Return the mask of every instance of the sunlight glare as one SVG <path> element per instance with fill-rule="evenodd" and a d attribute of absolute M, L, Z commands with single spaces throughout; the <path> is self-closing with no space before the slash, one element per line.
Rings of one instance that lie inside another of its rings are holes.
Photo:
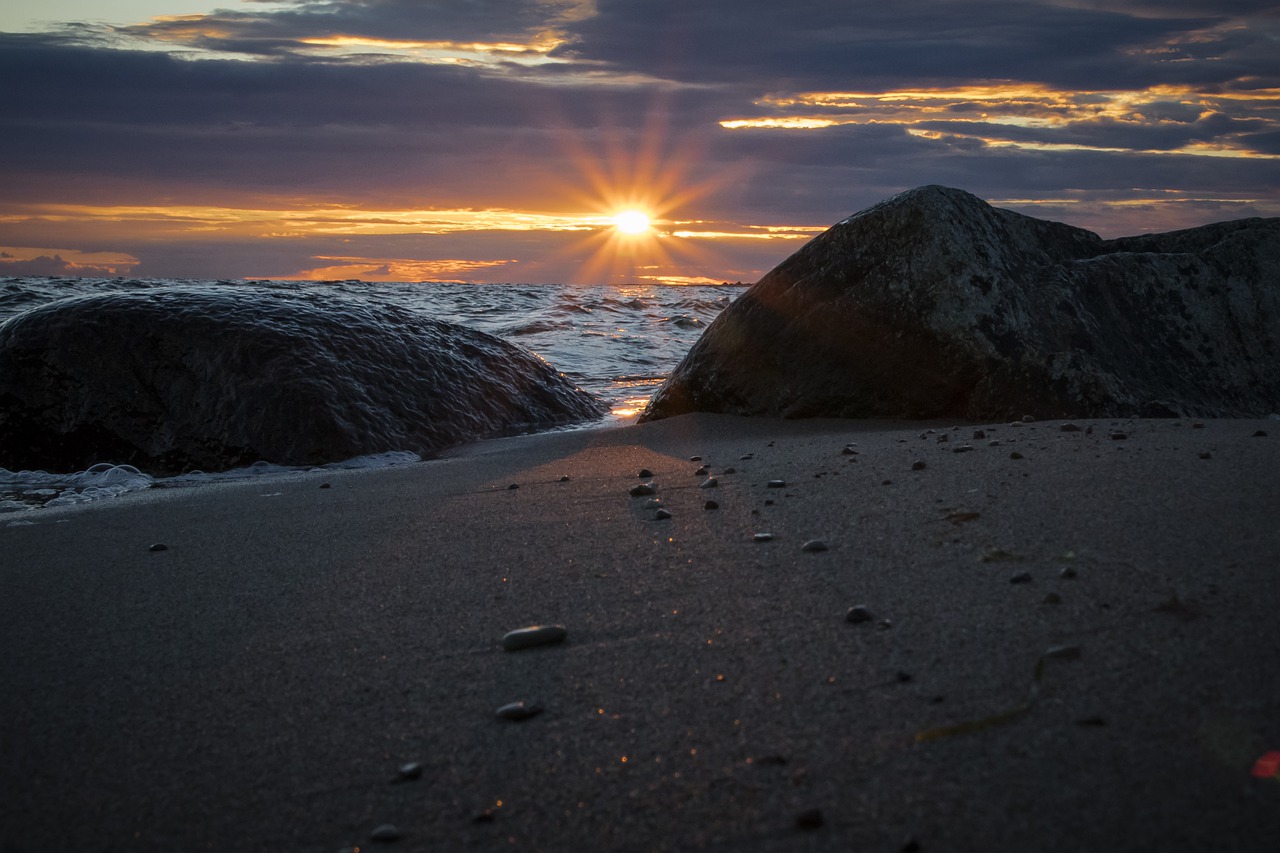
<path fill-rule="evenodd" d="M 619 232 L 628 235 L 639 235 L 649 231 L 651 227 L 651 221 L 648 215 L 638 210 L 633 209 L 620 212 L 613 216 L 613 224 Z"/>

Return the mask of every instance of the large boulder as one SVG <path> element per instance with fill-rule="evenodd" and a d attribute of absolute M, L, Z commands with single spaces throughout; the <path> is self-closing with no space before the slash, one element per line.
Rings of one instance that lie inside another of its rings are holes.
<path fill-rule="evenodd" d="M 1106 240 L 1086 230 L 997 209 L 961 190 L 929 186 L 900 194 L 836 224 L 774 269 L 719 315 L 653 397 L 640 419 L 651 420 L 693 411 L 796 417 L 1004 419 L 1013 416 L 1264 416 L 1280 408 L 1280 219 L 1246 219 L 1170 233 Z"/>
<path fill-rule="evenodd" d="M 411 450 L 424 454 L 472 439 L 598 418 L 603 407 L 534 355 L 491 336 L 395 308 L 307 292 L 225 284 L 214 287 L 171 287 L 68 299 L 30 310 L 0 324 L 0 467 L 76 471 L 98 462 L 128 463 L 154 474 L 227 469 L 261 460 L 287 465 L 311 465 L 393 450 Z"/>

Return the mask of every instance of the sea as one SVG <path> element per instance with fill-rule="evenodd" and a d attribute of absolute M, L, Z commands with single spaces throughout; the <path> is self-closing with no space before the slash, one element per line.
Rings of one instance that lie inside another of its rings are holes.
<path fill-rule="evenodd" d="M 713 319 L 746 289 L 744 285 L 566 285 L 562 284 L 378 283 L 351 280 L 326 282 L 252 281 L 252 285 L 288 291 L 321 291 L 352 299 L 392 305 L 492 334 L 531 351 L 608 405 L 609 414 L 593 427 L 631 423 L 653 393 Z M 132 491 L 208 481 L 268 476 L 299 470 L 263 462 L 230 472 L 192 472 L 178 477 L 154 478 L 134 468 L 105 460 L 81 472 L 10 471 L 0 467 L 0 512 L 17 512 L 45 506 L 63 506 L 111 498 Z M 56 300 L 86 295 L 179 286 L 234 287 L 245 282 L 171 279 L 0 277 L 0 323 L 25 311 Z M 390 453 L 337 463 L 330 467 L 381 467 L 419 460 L 415 453 Z"/>

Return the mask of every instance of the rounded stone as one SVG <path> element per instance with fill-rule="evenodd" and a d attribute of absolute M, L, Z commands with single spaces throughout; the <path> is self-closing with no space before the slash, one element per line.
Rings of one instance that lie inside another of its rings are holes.
<path fill-rule="evenodd" d="M 561 643 L 567 636 L 567 630 L 561 625 L 535 625 L 511 631 L 504 635 L 501 641 L 502 647 L 509 652 L 537 646 Z"/>
<path fill-rule="evenodd" d="M 655 519 L 660 520 L 666 520 L 672 518 L 672 513 L 668 510 L 664 508 L 659 508 L 655 514 Z"/>
<path fill-rule="evenodd" d="M 529 719 L 542 713 L 543 709 L 540 705 L 519 700 L 502 706 L 496 710 L 496 715 L 501 719 L 518 722 Z"/>
<path fill-rule="evenodd" d="M 423 772 L 423 768 L 421 762 L 408 762 L 400 765 L 397 769 L 397 775 L 400 780 L 414 780 L 420 778 Z"/>
<path fill-rule="evenodd" d="M 710 477 L 700 484 L 700 488 L 705 489 L 714 488 L 718 487 L 718 479 L 715 477 Z"/>
<path fill-rule="evenodd" d="M 916 460 L 911 464 L 911 469 L 916 471 L 923 470 L 927 467 L 925 461 L 921 460 Z"/>
<path fill-rule="evenodd" d="M 643 483 L 630 488 L 629 494 L 634 497 L 648 496 L 656 494 L 656 489 L 653 483 Z"/>
<path fill-rule="evenodd" d="M 772 488 L 777 489 L 786 487 L 786 483 L 785 480 L 778 479 L 769 480 L 766 484 L 767 488 Z"/>
<path fill-rule="evenodd" d="M 637 474 L 637 477 L 644 479 L 650 478 L 654 476 L 653 472 L 649 469 L 645 468 L 641 468 Z"/>
<path fill-rule="evenodd" d="M 706 510 L 715 510 L 719 509 L 719 505 L 716 501 L 712 500 L 705 501 L 704 508 Z"/>
<path fill-rule="evenodd" d="M 849 608 L 846 614 L 846 621 L 855 624 L 865 623 L 871 621 L 873 617 L 868 608 L 862 605 L 856 605 Z"/>
<path fill-rule="evenodd" d="M 150 546 L 148 550 L 151 552 L 162 552 L 168 550 L 168 545 L 161 543 L 155 543 Z"/>
<path fill-rule="evenodd" d="M 389 823 L 380 825 L 374 828 L 370 834 L 371 840 L 382 842 L 392 842 L 401 839 L 403 836 L 402 832 L 394 825 Z"/>
<path fill-rule="evenodd" d="M 795 823 L 798 829 L 809 831 L 821 828 L 824 824 L 824 819 L 822 813 L 819 809 L 809 809 L 797 815 Z"/>
<path fill-rule="evenodd" d="M 773 533 L 765 532 L 758 532 L 753 535 L 753 540 L 757 542 L 764 542 L 771 541 L 774 537 Z"/>
<path fill-rule="evenodd" d="M 800 550 L 807 552 L 822 552 L 828 550 L 828 546 L 822 539 L 812 539 L 803 543 Z"/>

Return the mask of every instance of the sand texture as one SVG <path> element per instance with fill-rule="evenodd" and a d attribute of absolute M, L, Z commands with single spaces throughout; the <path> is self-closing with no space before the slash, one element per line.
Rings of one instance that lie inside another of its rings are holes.
<path fill-rule="evenodd" d="M 1255 776 L 1255 762 L 1280 746 L 1280 427 L 1275 421 L 1149 420 L 980 425 L 768 420 L 692 414 L 629 428 L 557 433 L 471 445 L 434 462 L 377 472 L 330 472 L 130 496 L 101 505 L 0 516 L 0 848 L 5 851 L 674 850 L 1273 851 L 1280 834 L 1280 779 Z M 504 634 L 537 623 L 566 627 L 564 641 L 504 652 Z M 670 519 L 628 491 L 650 481 Z"/>

